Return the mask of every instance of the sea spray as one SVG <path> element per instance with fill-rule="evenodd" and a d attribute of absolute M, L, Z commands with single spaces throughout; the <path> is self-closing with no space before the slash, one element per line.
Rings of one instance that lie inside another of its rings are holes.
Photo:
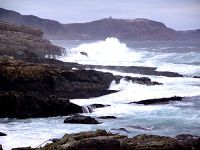
<path fill-rule="evenodd" d="M 133 64 L 133 60 L 135 61 L 140 59 L 140 53 L 135 54 L 135 52 L 131 52 L 125 43 L 121 43 L 117 38 L 114 38 L 110 37 L 112 38 L 108 38 L 104 41 L 103 41 L 93 42 L 95 43 L 82 44 L 74 48 L 72 48 L 68 51 L 71 51 L 64 57 L 60 57 L 59 59 L 63 61 L 77 62 L 82 64 L 107 65 L 130 65 L 130 62 L 132 66 Z M 88 55 L 82 55 L 83 52 Z"/>
<path fill-rule="evenodd" d="M 198 76 L 200 75 L 200 51 L 193 52 L 189 52 L 185 51 L 180 53 L 176 51 L 176 47 L 173 47 L 174 49 L 173 53 L 169 53 L 167 50 L 167 46 L 165 49 L 159 48 L 161 49 L 158 53 L 152 48 L 151 52 L 148 48 L 140 48 L 140 49 L 128 46 L 125 42 L 121 42 L 116 38 L 110 37 L 103 41 L 99 41 L 81 44 L 75 46 L 71 48 L 66 48 L 66 53 L 62 56 L 57 58 L 62 61 L 71 62 L 76 62 L 81 64 L 102 65 L 126 66 L 138 66 L 157 67 L 157 71 L 167 71 L 176 72 L 184 75 L 193 76 L 195 75 Z M 155 49 L 159 49 L 158 45 Z M 87 55 L 83 55 L 83 53 L 86 54 Z"/>

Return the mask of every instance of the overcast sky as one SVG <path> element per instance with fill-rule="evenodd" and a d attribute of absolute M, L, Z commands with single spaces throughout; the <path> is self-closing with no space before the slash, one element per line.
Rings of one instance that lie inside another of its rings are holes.
<path fill-rule="evenodd" d="M 110 16 L 114 18 L 135 19 L 133 18 L 145 18 L 154 20 L 159 21 L 165 23 L 169 27 L 179 30 L 200 29 L 200 0 L 0 0 L 0 7 L 11 10 L 14 10 L 22 14 L 27 15 L 33 15 L 38 16 L 42 18 L 52 19 L 63 23 L 82 22 L 86 22 L 99 19 L 106 18 Z"/>

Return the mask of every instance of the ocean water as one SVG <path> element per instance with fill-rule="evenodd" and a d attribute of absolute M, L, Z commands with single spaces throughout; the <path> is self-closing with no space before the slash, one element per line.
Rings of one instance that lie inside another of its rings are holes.
<path fill-rule="evenodd" d="M 121 42 L 115 38 L 108 38 L 104 41 L 98 41 L 94 42 L 90 41 L 69 41 L 64 44 L 60 44 L 65 41 L 53 41 L 53 43 L 58 44 L 66 48 L 67 56 L 58 58 L 63 61 L 70 62 L 77 62 L 82 64 L 105 65 L 128 66 L 140 66 L 157 67 L 157 71 L 172 71 L 180 73 L 186 75 L 200 75 L 200 42 L 196 41 L 177 41 L 171 42 L 173 41 L 155 42 L 151 41 L 143 42 L 133 42 L 129 41 L 125 42 Z M 85 52 L 88 56 L 83 55 L 79 52 Z"/>
<path fill-rule="evenodd" d="M 29 146 L 36 147 L 51 138 L 60 138 L 66 133 L 71 133 L 90 130 L 101 129 L 105 129 L 111 132 L 125 134 L 131 137 L 138 134 L 156 134 L 160 135 L 173 136 L 184 133 L 189 134 L 200 135 L 200 79 L 196 78 L 192 78 L 192 76 L 200 76 L 200 42 L 190 41 L 173 41 L 157 42 L 149 41 L 143 42 L 121 41 L 115 38 L 107 38 L 106 40 L 100 41 L 51 41 L 55 44 L 66 48 L 66 52 L 61 56 L 56 59 L 68 62 L 77 62 L 82 64 L 105 65 L 128 66 L 142 66 L 157 67 L 157 71 L 170 71 L 179 73 L 185 75 L 184 77 L 149 76 L 130 73 L 124 73 L 113 70 L 102 69 L 98 71 L 110 72 L 116 75 L 138 77 L 148 77 L 155 81 L 163 83 L 163 85 L 148 86 L 136 84 L 122 79 L 118 85 L 113 81 L 108 89 L 116 90 L 120 90 L 120 92 L 107 95 L 95 98 L 85 99 L 71 99 L 72 102 L 82 106 L 86 106 L 90 104 L 98 103 L 112 105 L 108 107 L 95 109 L 93 113 L 85 113 L 85 115 L 96 117 L 108 115 L 115 115 L 117 119 L 106 120 L 98 119 L 103 124 L 95 125 L 80 125 L 64 124 L 63 120 L 67 117 L 65 116 L 35 119 L 12 119 L 4 118 L 0 119 L 0 131 L 9 135 L 5 137 L 0 137 L 0 142 L 5 150 L 8 150 L 13 147 Z M 151 105 L 147 106 L 134 104 L 126 104 L 131 102 L 154 98 L 170 97 L 173 96 L 181 96 L 186 97 L 180 102 L 171 102 L 167 104 Z M 119 131 L 118 128 L 125 128 L 126 130 Z M 86 52 L 87 56 L 81 54 L 80 52 Z"/>

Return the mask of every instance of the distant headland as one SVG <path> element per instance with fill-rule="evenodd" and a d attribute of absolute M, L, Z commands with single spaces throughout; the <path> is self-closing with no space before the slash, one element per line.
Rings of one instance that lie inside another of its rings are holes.
<path fill-rule="evenodd" d="M 133 19 L 134 20 L 126 19 L 115 19 L 111 17 L 103 19 L 85 23 L 78 23 L 62 24 L 57 21 L 52 20 L 44 19 L 31 15 L 22 15 L 17 12 L 0 8 L 0 21 L 5 21 L 13 24 L 29 26 L 35 28 L 42 30 L 44 33 L 44 37 L 48 39 L 65 40 L 100 40 L 104 39 L 108 37 L 115 37 L 121 40 L 180 40 L 200 40 L 200 29 L 197 30 L 179 31 L 169 28 L 164 24 L 160 22 L 155 21 L 141 18 Z"/>

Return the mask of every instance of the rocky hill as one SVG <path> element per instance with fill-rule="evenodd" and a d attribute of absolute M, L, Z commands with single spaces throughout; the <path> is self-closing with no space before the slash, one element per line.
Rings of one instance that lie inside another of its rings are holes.
<path fill-rule="evenodd" d="M 17 57 L 23 57 L 38 56 L 43 57 L 46 55 L 61 55 L 61 48 L 57 46 L 52 45 L 48 40 L 42 38 L 43 34 L 43 32 L 39 30 L 33 29 L 29 27 L 12 25 L 8 23 L 4 22 L 0 22 L 0 55 L 7 55 Z"/>
<path fill-rule="evenodd" d="M 0 9 L 0 20 L 3 21 L 10 22 L 8 23 L 19 25 L 25 25 L 30 27 L 39 29 L 43 31 L 44 33 L 44 38 L 48 37 L 48 39 L 53 39 L 55 37 L 62 37 L 63 29 L 64 29 L 62 25 L 59 22 L 51 20 L 46 19 L 42 19 L 32 15 L 21 15 L 20 13 L 13 11 L 8 10 L 1 8 Z"/>
<path fill-rule="evenodd" d="M 181 37 L 180 33 L 172 29 L 168 28 L 162 23 L 145 19 L 140 18 L 132 20 L 117 19 L 107 18 L 108 19 L 104 19 L 96 21 L 86 23 L 72 24 L 68 24 L 64 25 L 65 29 L 67 32 L 69 37 L 73 39 L 103 39 L 107 37 L 116 37 L 120 39 L 127 40 L 161 40 L 176 39 L 180 39 Z"/>
<path fill-rule="evenodd" d="M 122 40 L 187 40 L 189 39 L 194 40 L 198 40 L 200 36 L 199 30 L 181 31 L 177 31 L 170 28 L 159 22 L 141 18 L 131 20 L 125 19 L 118 19 L 108 18 L 90 22 L 84 23 L 80 23 L 62 24 L 56 21 L 45 19 L 30 15 L 21 15 L 20 13 L 0 8 L 0 20 L 19 25 L 24 25 L 40 29 L 44 32 L 44 37 L 50 39 L 63 39 L 67 40 L 78 39 L 88 39 L 92 40 L 97 39 L 104 39 L 107 37 L 116 37 Z"/>

